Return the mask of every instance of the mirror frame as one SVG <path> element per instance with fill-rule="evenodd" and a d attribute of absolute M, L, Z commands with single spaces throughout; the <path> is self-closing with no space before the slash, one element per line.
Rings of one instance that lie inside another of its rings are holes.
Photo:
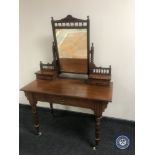
<path fill-rule="evenodd" d="M 89 46 L 90 38 L 89 40 L 90 36 L 90 30 L 89 25 L 90 25 L 89 21 L 89 17 L 88 15 L 86 20 L 75 18 L 70 15 L 66 16 L 66 17 L 59 20 L 54 20 L 53 16 L 51 20 L 52 28 L 53 32 L 54 42 L 53 44 L 55 45 L 55 53 L 57 58 L 58 64 L 57 62 L 58 66 L 58 70 L 59 74 L 62 73 L 66 73 L 83 74 L 88 74 L 89 72 Z M 72 72 L 62 71 L 60 67 L 60 61 L 57 43 L 56 34 L 56 30 L 58 29 L 86 29 L 87 33 L 87 71 L 86 73 Z"/>

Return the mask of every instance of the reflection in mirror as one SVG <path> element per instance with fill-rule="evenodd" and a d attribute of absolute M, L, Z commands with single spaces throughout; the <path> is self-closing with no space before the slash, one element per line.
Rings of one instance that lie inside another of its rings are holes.
<path fill-rule="evenodd" d="M 60 65 L 60 70 L 64 72 L 79 73 L 87 73 L 87 30 L 85 29 L 56 29 L 56 36 L 58 49 Z"/>

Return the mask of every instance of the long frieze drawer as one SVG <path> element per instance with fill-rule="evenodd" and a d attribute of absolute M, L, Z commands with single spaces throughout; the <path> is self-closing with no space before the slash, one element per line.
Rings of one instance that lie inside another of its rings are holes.
<path fill-rule="evenodd" d="M 53 96 L 45 95 L 45 94 L 43 95 L 39 94 L 35 94 L 35 99 L 38 101 L 52 102 L 56 104 L 68 105 L 73 106 L 87 108 L 93 108 L 94 104 L 94 101 L 86 99 L 76 98 L 69 97 L 55 96 L 51 95 Z"/>
<path fill-rule="evenodd" d="M 90 108 L 93 106 L 93 102 L 90 100 L 82 99 L 74 98 L 60 97 L 53 97 L 52 99 L 53 103 L 58 104 L 67 105 L 79 107 Z"/>

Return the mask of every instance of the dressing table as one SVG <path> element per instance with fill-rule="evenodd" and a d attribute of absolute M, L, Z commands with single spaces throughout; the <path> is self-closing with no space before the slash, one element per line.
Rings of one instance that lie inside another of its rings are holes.
<path fill-rule="evenodd" d="M 53 32 L 53 37 L 54 39 L 52 49 L 53 57 L 53 61 L 50 63 L 44 63 L 40 62 L 40 70 L 36 72 L 36 79 L 21 89 L 25 94 L 32 108 L 32 112 L 34 123 L 35 130 L 37 135 L 41 135 L 39 128 L 40 127 L 38 114 L 36 106 L 38 101 L 49 102 L 50 106 L 51 112 L 53 112 L 53 103 L 58 104 L 78 107 L 87 108 L 91 109 L 94 113 L 96 125 L 95 126 L 95 143 L 93 149 L 96 149 L 99 143 L 100 139 L 100 122 L 102 115 L 108 104 L 108 103 L 112 101 L 112 91 L 113 85 L 111 81 L 111 66 L 107 67 L 97 67 L 94 63 L 94 48 L 93 44 L 89 48 L 89 37 L 90 33 L 89 31 L 90 27 L 89 17 L 85 20 L 75 18 L 70 15 L 62 19 L 58 20 L 51 19 L 51 21 Z"/>

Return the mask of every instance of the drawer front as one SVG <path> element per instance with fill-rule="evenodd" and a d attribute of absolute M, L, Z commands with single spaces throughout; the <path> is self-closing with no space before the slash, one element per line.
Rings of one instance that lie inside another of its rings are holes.
<path fill-rule="evenodd" d="M 64 104 L 67 102 L 67 98 L 57 97 L 53 96 L 55 97 L 52 97 L 52 101 L 53 103 Z"/>
<path fill-rule="evenodd" d="M 59 104 L 72 106 L 79 107 L 88 108 L 92 108 L 90 109 L 94 108 L 94 103 L 96 103 L 96 102 L 91 100 L 78 98 L 67 97 L 61 96 L 50 95 L 37 93 L 34 93 L 34 97 L 36 101 L 51 102 L 55 104 Z"/>
<path fill-rule="evenodd" d="M 54 96 L 53 98 L 52 96 L 52 102 L 56 104 L 68 105 L 78 107 L 89 108 L 93 108 L 93 102 L 91 100 L 81 99 L 76 98 L 64 97 L 58 97 Z"/>
<path fill-rule="evenodd" d="M 36 75 L 37 80 L 38 79 L 45 80 L 49 80 L 53 79 L 53 76 L 43 75 Z"/>

